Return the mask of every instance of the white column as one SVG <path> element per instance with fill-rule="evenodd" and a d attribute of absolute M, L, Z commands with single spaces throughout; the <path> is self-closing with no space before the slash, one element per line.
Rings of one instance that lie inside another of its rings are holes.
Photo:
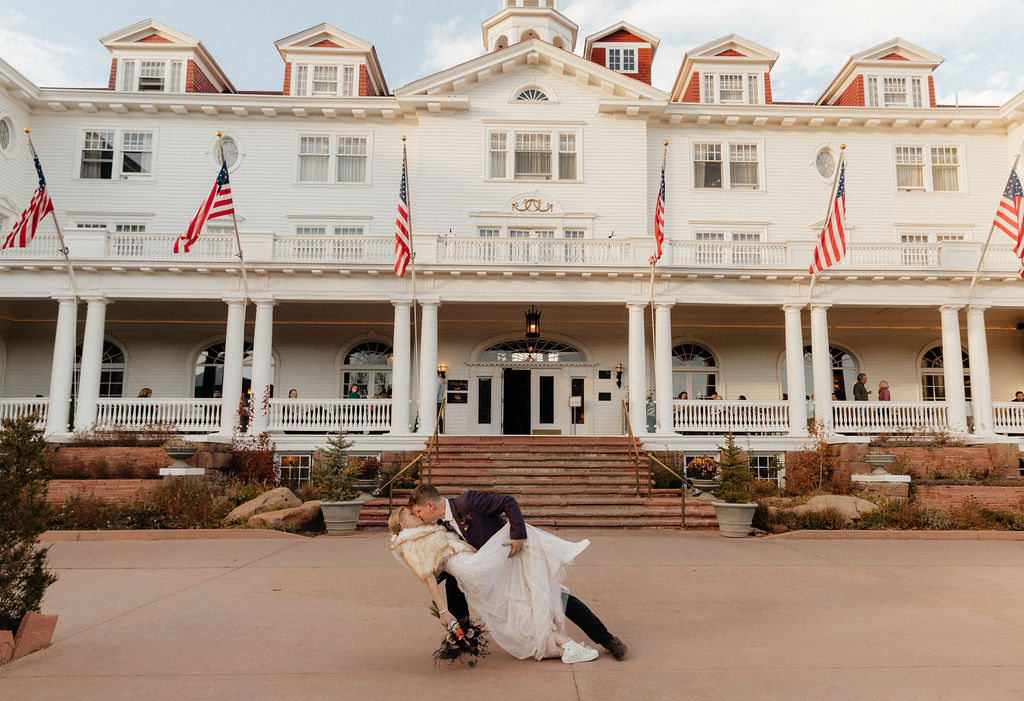
<path fill-rule="evenodd" d="M 62 434 L 68 431 L 69 412 L 76 344 L 77 324 L 77 299 L 73 297 L 56 298 L 59 303 L 53 352 L 49 397 L 49 405 L 45 430 L 45 435 Z"/>
<path fill-rule="evenodd" d="M 87 299 L 87 314 L 83 340 L 83 350 L 81 359 L 75 419 L 75 428 L 79 430 L 91 428 L 95 424 L 97 415 L 97 404 L 101 375 L 102 354 L 105 328 L 105 311 L 108 300 L 100 297 Z"/>
<path fill-rule="evenodd" d="M 943 369 L 948 422 L 951 429 L 965 432 L 967 424 L 966 420 L 965 391 L 963 376 L 962 347 L 959 320 L 959 305 L 944 304 L 940 308 L 942 336 Z"/>
<path fill-rule="evenodd" d="M 242 375 L 244 352 L 244 329 L 246 310 L 246 302 L 244 298 L 230 298 L 225 300 L 228 308 L 225 338 L 225 351 L 222 387 L 222 399 L 221 422 L 219 434 L 229 437 L 233 434 L 239 419 L 239 410 L 242 391 Z"/>
<path fill-rule="evenodd" d="M 631 302 L 627 304 L 628 314 L 628 359 L 629 417 L 634 435 L 647 433 L 646 396 L 645 338 L 644 319 L 645 302 Z"/>
<path fill-rule="evenodd" d="M 671 309 L 675 305 L 671 302 L 656 302 L 655 307 L 655 343 L 654 354 L 657 422 L 656 427 L 657 432 L 663 434 L 674 434 L 673 417 L 672 346 Z"/>
<path fill-rule="evenodd" d="M 394 309 L 392 383 L 392 413 L 391 434 L 409 434 L 411 362 L 410 337 L 410 317 L 411 301 L 393 300 Z"/>
<path fill-rule="evenodd" d="M 994 419 L 993 415 L 991 383 L 984 314 L 989 305 L 971 304 L 967 310 L 968 346 L 974 426 L 974 435 L 989 436 L 994 434 Z"/>
<path fill-rule="evenodd" d="M 831 305 L 830 303 L 812 303 L 810 312 L 811 324 L 812 370 L 814 401 L 814 419 L 829 429 L 833 424 L 832 409 L 832 361 L 829 349 L 827 310 Z M 798 367 L 802 368 L 802 356 Z"/>
<path fill-rule="evenodd" d="M 436 381 L 438 328 L 438 309 L 441 302 L 435 301 L 421 301 L 422 314 L 421 329 L 419 384 L 419 433 L 428 435 L 433 434 L 437 420 L 437 385 Z"/>
<path fill-rule="evenodd" d="M 806 387 L 804 365 L 804 347 L 802 331 L 802 314 L 803 304 L 783 304 L 785 319 L 785 339 L 787 375 L 787 385 L 786 389 L 788 397 L 790 426 L 788 435 L 796 437 L 807 436 Z"/>
<path fill-rule="evenodd" d="M 253 363 L 251 388 L 252 392 L 250 405 L 251 413 L 248 429 L 249 434 L 258 434 L 267 430 L 268 420 L 264 399 L 268 394 L 271 383 L 272 357 L 273 315 L 274 300 L 264 300 L 255 301 L 256 309 L 253 343 Z"/>

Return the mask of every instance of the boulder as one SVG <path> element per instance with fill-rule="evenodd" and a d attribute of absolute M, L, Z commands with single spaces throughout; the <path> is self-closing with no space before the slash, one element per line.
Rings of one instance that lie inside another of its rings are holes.
<path fill-rule="evenodd" d="M 15 646 L 14 637 L 13 632 L 6 630 L 0 630 L 0 666 L 12 660 Z"/>
<path fill-rule="evenodd" d="M 323 522 L 323 518 L 319 500 L 306 501 L 297 507 L 263 513 L 251 516 L 247 521 L 247 525 L 253 527 L 282 526 L 289 526 L 305 530 L 321 530 Z"/>
<path fill-rule="evenodd" d="M 285 487 L 280 487 L 266 492 L 251 500 L 240 505 L 231 511 L 226 518 L 227 521 L 239 521 L 246 520 L 256 514 L 277 509 L 300 506 L 303 502 L 291 490 Z"/>
<path fill-rule="evenodd" d="M 52 640 L 58 616 L 54 615 L 45 615 L 29 610 L 22 619 L 15 637 L 13 658 L 17 659 L 49 645 Z"/>
<path fill-rule="evenodd" d="M 833 508 L 839 511 L 848 523 L 858 520 L 861 514 L 872 511 L 878 507 L 874 503 L 857 497 L 838 495 L 819 495 L 812 498 L 805 504 L 793 508 L 793 512 L 798 514 L 821 511 L 828 508 Z"/>

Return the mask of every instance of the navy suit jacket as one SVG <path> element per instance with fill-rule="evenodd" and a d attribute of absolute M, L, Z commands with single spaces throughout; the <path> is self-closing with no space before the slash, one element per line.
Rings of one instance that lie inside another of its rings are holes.
<path fill-rule="evenodd" d="M 457 497 L 448 500 L 453 516 L 459 527 L 466 542 L 478 549 L 505 525 L 506 518 L 510 526 L 510 539 L 526 539 L 526 527 L 518 504 L 512 496 L 468 490 Z"/>

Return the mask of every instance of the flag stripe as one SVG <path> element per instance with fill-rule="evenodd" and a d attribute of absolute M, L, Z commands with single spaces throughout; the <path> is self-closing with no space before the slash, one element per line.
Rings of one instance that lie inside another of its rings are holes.
<path fill-rule="evenodd" d="M 828 217 L 823 227 L 816 247 L 814 251 L 812 263 L 809 268 L 809 274 L 813 275 L 826 269 L 837 263 L 845 256 L 847 249 L 847 243 L 845 233 L 846 204 L 845 197 L 845 162 L 841 162 L 837 186 L 835 196 L 831 204 Z"/>
<path fill-rule="evenodd" d="M 412 257 L 412 245 L 410 233 L 410 225 L 406 152 L 403 144 L 403 155 L 402 170 L 397 207 L 395 238 L 395 259 L 394 271 L 397 277 L 403 277 Z"/>
<path fill-rule="evenodd" d="M 198 239 L 207 220 L 210 219 L 233 214 L 234 210 L 226 162 L 222 161 L 222 165 L 211 191 L 190 223 L 187 231 L 176 239 L 173 249 L 175 253 L 188 253 Z"/>
<path fill-rule="evenodd" d="M 1024 200 L 1024 190 L 1015 169 L 1012 169 L 994 218 L 993 225 L 1005 233 L 1014 241 L 1013 252 L 1021 261 L 1020 274 L 1024 278 L 1024 220 L 1022 204 Z"/>
<path fill-rule="evenodd" d="M 665 169 L 663 164 L 661 172 L 660 186 L 656 206 L 654 218 L 654 230 L 656 247 L 654 255 L 651 260 L 652 265 L 662 257 L 664 237 L 664 224 L 666 187 L 665 182 Z"/>
<path fill-rule="evenodd" d="M 34 164 L 38 175 L 39 187 L 34 192 L 29 204 L 4 240 L 1 250 L 11 247 L 26 248 L 34 237 L 39 224 L 54 208 L 48 193 L 38 156 L 34 156 Z"/>

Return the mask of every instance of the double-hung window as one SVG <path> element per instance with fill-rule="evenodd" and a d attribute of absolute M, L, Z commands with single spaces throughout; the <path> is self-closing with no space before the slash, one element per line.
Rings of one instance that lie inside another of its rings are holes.
<path fill-rule="evenodd" d="M 919 108 L 924 106 L 923 89 L 923 78 L 919 76 L 876 76 L 872 75 L 865 78 L 865 99 L 867 107 L 908 107 Z"/>
<path fill-rule="evenodd" d="M 334 96 L 338 94 L 338 66 L 327 66 L 315 65 L 313 68 L 312 96 Z"/>
<path fill-rule="evenodd" d="M 696 143 L 693 147 L 693 159 L 694 187 L 700 189 L 742 189 L 755 190 L 761 188 L 760 177 L 759 145 L 751 143 Z"/>
<path fill-rule="evenodd" d="M 152 60 L 122 59 L 119 64 L 120 83 L 122 91 L 158 92 L 177 93 L 182 92 L 184 61 L 160 59 Z"/>
<path fill-rule="evenodd" d="M 325 183 L 362 184 L 368 182 L 369 139 L 365 136 L 300 135 L 298 147 L 298 182 L 303 183 Z"/>
<path fill-rule="evenodd" d="M 513 130 L 491 130 L 487 135 L 486 175 L 488 179 L 552 180 L 557 181 L 577 181 L 581 179 L 580 166 L 581 135 L 578 130 L 554 129 L 531 129 Z"/>
<path fill-rule="evenodd" d="M 627 73 L 633 73 L 637 72 L 636 56 L 636 48 L 607 48 L 607 53 L 606 66 L 610 69 L 618 72 Z"/>
<path fill-rule="evenodd" d="M 759 185 L 757 144 L 730 144 L 730 181 L 733 188 L 757 189 Z"/>
<path fill-rule="evenodd" d="M 703 72 L 701 76 L 701 102 L 708 104 L 761 104 L 761 92 L 762 73 L 719 73 Z"/>
<path fill-rule="evenodd" d="M 141 61 L 140 64 L 138 91 L 164 91 L 165 85 L 165 71 L 166 67 L 164 61 Z"/>
<path fill-rule="evenodd" d="M 293 68 L 292 77 L 291 94 L 295 96 L 330 97 L 351 97 L 356 95 L 355 65 L 319 64 L 296 64 Z"/>
<path fill-rule="evenodd" d="M 81 179 L 107 180 L 118 179 L 146 179 L 153 175 L 154 132 L 146 130 L 86 130 L 83 137 L 79 173 Z"/>
<path fill-rule="evenodd" d="M 961 192 L 961 155 L 959 146 L 943 146 L 896 145 L 894 153 L 897 189 L 908 191 L 917 190 L 933 192 Z"/>
<path fill-rule="evenodd" d="M 722 148 L 720 144 L 694 144 L 694 182 L 696 188 L 722 188 Z"/>

